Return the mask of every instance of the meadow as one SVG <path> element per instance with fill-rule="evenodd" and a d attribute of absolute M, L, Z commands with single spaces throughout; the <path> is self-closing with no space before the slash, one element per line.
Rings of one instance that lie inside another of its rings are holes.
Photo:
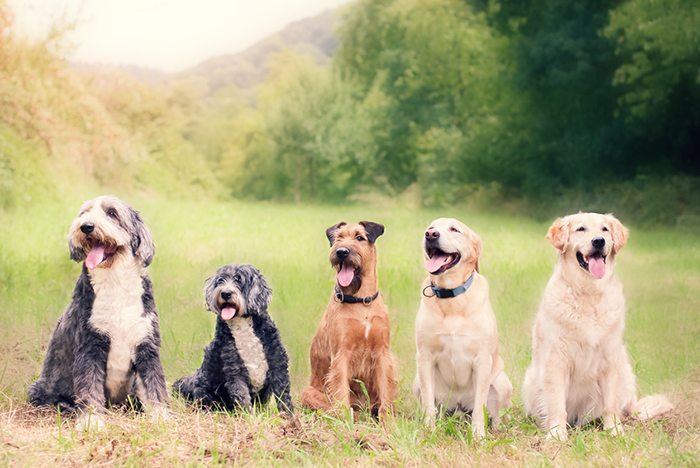
<path fill-rule="evenodd" d="M 383 427 L 364 414 L 352 417 L 318 415 L 298 409 L 294 418 L 286 420 L 267 408 L 240 415 L 196 411 L 173 398 L 171 421 L 160 424 L 126 412 L 114 411 L 104 432 L 83 434 L 74 431 L 72 419 L 50 410 L 37 410 L 26 405 L 26 389 L 40 371 L 43 353 L 56 320 L 69 301 L 80 266 L 69 260 L 65 233 L 82 200 L 74 197 L 0 215 L 0 465 L 83 464 L 153 465 L 234 463 L 238 464 L 381 465 L 503 465 L 700 465 L 700 297 L 700 239 L 696 234 L 669 229 L 637 229 L 632 220 L 622 220 L 631 230 L 630 242 L 619 256 L 618 270 L 625 286 L 628 308 L 626 341 L 635 366 L 640 394 L 663 392 L 670 396 L 678 410 L 666 420 L 627 424 L 625 437 L 614 438 L 594 428 L 576 430 L 567 443 L 547 442 L 531 420 L 525 419 L 520 400 L 521 381 L 530 356 L 530 329 L 540 296 L 555 261 L 555 251 L 544 238 L 548 224 L 522 217 L 457 209 L 414 209 L 388 203 L 372 206 L 315 206 L 236 202 L 171 202 L 143 195 L 129 199 L 150 226 L 158 248 L 151 269 L 163 340 L 162 357 L 168 383 L 196 368 L 214 330 L 215 316 L 205 310 L 202 291 L 204 280 L 224 263 L 252 263 L 265 274 L 274 291 L 271 312 L 289 352 L 294 402 L 308 379 L 308 348 L 334 284 L 324 229 L 339 221 L 373 220 L 385 224 L 386 234 L 378 239 L 379 284 L 392 320 L 392 348 L 399 362 L 400 391 L 395 418 Z M 443 418 L 434 430 L 423 427 L 416 416 L 419 408 L 409 388 L 415 374 L 413 331 L 423 272 L 420 241 L 428 221 L 440 216 L 456 216 L 480 234 L 484 242 L 481 271 L 488 279 L 499 326 L 501 351 L 515 389 L 514 406 L 507 412 L 503 426 L 482 443 L 472 441 L 467 422 L 457 418 Z"/>

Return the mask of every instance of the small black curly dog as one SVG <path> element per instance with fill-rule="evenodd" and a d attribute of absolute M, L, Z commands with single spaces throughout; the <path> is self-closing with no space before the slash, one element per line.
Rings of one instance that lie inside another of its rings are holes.
<path fill-rule="evenodd" d="M 290 395 L 287 353 L 281 342 L 278 330 L 267 311 L 271 298 L 271 290 L 261 273 L 251 265 L 230 264 L 219 268 L 214 276 L 206 280 L 204 291 L 208 309 L 217 314 L 215 337 L 205 350 L 202 365 L 193 375 L 181 378 L 173 384 L 173 391 L 180 394 L 188 400 L 199 403 L 205 407 L 219 407 L 227 410 L 248 409 L 255 403 L 266 404 L 271 396 L 276 399 L 278 408 L 291 414 L 293 408 Z"/>

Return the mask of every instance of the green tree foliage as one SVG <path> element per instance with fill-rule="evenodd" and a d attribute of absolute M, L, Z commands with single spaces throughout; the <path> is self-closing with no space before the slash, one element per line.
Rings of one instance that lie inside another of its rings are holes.
<path fill-rule="evenodd" d="M 631 0 L 612 11 L 610 23 L 605 30 L 605 36 L 615 43 L 619 64 L 614 77 L 614 83 L 621 92 L 619 100 L 619 110 L 634 133 L 636 145 L 632 147 L 640 163 L 662 170 L 700 175 L 700 3 L 690 0 L 671 0 L 662 2 L 653 0 Z"/>
<path fill-rule="evenodd" d="M 262 117 L 260 126 L 252 130 L 249 140 L 244 179 L 240 193 L 263 198 L 290 198 L 297 201 L 316 200 L 332 201 L 345 199 L 374 169 L 373 157 L 376 153 L 369 131 L 372 117 L 367 110 L 375 104 L 371 97 L 366 102 L 357 102 L 353 97 L 352 87 L 334 77 L 332 70 L 320 67 L 308 58 L 288 51 L 278 55 L 272 64 L 269 78 L 261 90 L 258 104 Z"/>
<path fill-rule="evenodd" d="M 184 136 L 198 105 L 188 89 L 148 86 L 114 70 L 75 70 L 61 58 L 66 30 L 56 27 L 43 41 L 29 42 L 15 34 L 12 14 L 4 1 L 0 0 L 0 178 L 0 205 L 10 207 L 44 198 L 52 198 L 69 191 L 94 192 L 98 190 L 125 191 L 137 190 L 161 193 L 169 196 L 218 195 L 219 188 L 201 154 Z"/>

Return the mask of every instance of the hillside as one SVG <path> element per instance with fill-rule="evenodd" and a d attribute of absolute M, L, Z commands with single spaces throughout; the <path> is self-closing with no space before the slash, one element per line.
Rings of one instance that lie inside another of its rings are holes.
<path fill-rule="evenodd" d="M 267 74 L 267 66 L 273 55 L 286 49 L 293 49 L 310 56 L 319 64 L 326 64 L 337 49 L 339 42 L 335 32 L 338 16 L 336 11 L 327 10 L 321 14 L 291 23 L 282 30 L 260 41 L 242 52 L 210 58 L 195 66 L 175 75 L 174 79 L 199 82 L 204 85 L 206 95 L 211 95 L 226 87 L 233 85 L 243 90 L 250 90 L 263 82 Z"/>

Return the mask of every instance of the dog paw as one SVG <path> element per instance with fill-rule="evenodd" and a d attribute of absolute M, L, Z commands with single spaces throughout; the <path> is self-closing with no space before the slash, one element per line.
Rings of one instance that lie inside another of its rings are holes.
<path fill-rule="evenodd" d="M 611 436 L 623 436 L 624 434 L 624 430 L 621 424 L 620 424 L 616 422 L 613 424 L 609 425 L 605 425 L 604 430 L 608 432 Z"/>
<path fill-rule="evenodd" d="M 80 432 L 101 431 L 104 429 L 105 425 L 104 419 L 99 414 L 86 412 L 82 414 L 77 420 L 75 426 L 76 430 Z"/>
<path fill-rule="evenodd" d="M 160 423 L 165 422 L 171 419 L 171 416 L 168 408 L 163 406 L 164 407 L 157 407 L 153 408 L 148 412 L 148 416 L 149 420 L 153 423 Z"/>
<path fill-rule="evenodd" d="M 437 410 L 434 408 L 426 408 L 428 409 L 424 409 L 423 422 L 423 423 L 431 429 L 434 429 L 436 424 L 436 420 Z"/>
<path fill-rule="evenodd" d="M 486 438 L 486 432 L 483 426 L 483 424 L 476 424 L 478 425 L 473 425 L 473 433 L 472 433 L 474 441 L 480 441 Z"/>
<path fill-rule="evenodd" d="M 547 434 L 546 440 L 550 441 L 551 440 L 566 441 L 568 437 L 568 433 L 566 427 L 561 425 L 557 425 L 559 426 L 552 427 Z"/>

